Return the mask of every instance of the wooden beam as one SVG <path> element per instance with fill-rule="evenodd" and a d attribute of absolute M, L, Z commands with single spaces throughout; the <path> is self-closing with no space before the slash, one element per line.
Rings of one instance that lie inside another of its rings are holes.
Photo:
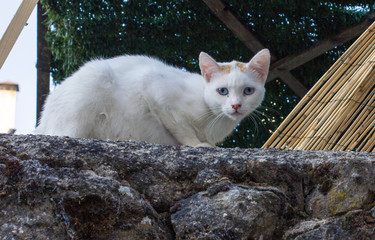
<path fill-rule="evenodd" d="M 229 6 L 221 0 L 202 0 L 220 20 L 240 39 L 248 49 L 250 49 L 254 54 L 265 48 L 263 43 L 261 43 L 255 33 L 249 31 L 246 26 L 239 21 L 235 15 L 231 11 Z"/>
<path fill-rule="evenodd" d="M 308 91 L 308 89 L 299 81 L 289 72 L 288 71 L 284 71 L 279 74 L 279 78 L 298 96 L 301 98 L 305 96 Z"/>
<path fill-rule="evenodd" d="M 280 72 L 290 71 L 306 63 L 330 50 L 337 46 L 357 37 L 363 33 L 373 22 L 375 18 L 375 15 L 370 15 L 366 20 L 359 24 L 353 27 L 348 28 L 338 34 L 327 39 L 319 42 L 307 50 L 299 54 L 293 56 L 289 56 L 282 59 L 272 64 L 271 63 L 270 72 L 267 81 L 271 81 L 280 76 Z"/>
<path fill-rule="evenodd" d="M 220 20 L 241 40 L 247 48 L 251 50 L 254 54 L 265 48 L 264 44 L 259 40 L 256 34 L 248 29 L 244 24 L 240 22 L 230 9 L 228 5 L 221 0 L 202 0 Z M 298 96 L 303 97 L 306 92 L 307 92 L 307 88 L 303 86 L 303 84 L 294 77 L 293 77 L 291 73 L 286 71 L 282 71 L 279 75 L 280 79 L 290 87 Z M 271 53 L 271 61 L 277 61 L 277 58 Z"/>
<path fill-rule="evenodd" d="M 0 70 L 3 65 L 15 43 L 22 30 L 31 14 L 36 5 L 39 0 L 23 0 L 23 1 L 17 11 L 6 30 L 3 36 L 0 41 Z"/>

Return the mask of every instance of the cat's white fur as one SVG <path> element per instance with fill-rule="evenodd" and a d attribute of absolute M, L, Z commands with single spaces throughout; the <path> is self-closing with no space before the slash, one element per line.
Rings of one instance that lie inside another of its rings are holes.
<path fill-rule="evenodd" d="M 212 146 L 224 140 L 233 130 L 241 120 L 257 108 L 261 103 L 265 93 L 264 84 L 268 74 L 270 59 L 269 51 L 265 49 L 254 56 L 250 62 L 245 64 L 234 61 L 227 63 L 218 63 L 207 54 L 202 52 L 199 57 L 199 63 L 202 75 L 184 71 L 166 64 L 156 59 L 143 56 L 133 56 L 127 55 L 104 60 L 100 59 L 88 62 L 59 86 L 47 98 L 39 125 L 35 131 L 36 134 L 54 135 L 109 140 L 128 140 L 145 141 L 168 145 Z M 243 91 L 247 86 L 255 89 L 254 93 L 246 96 Z M 224 96 L 218 93 L 217 88 L 227 88 L 230 93 Z"/>

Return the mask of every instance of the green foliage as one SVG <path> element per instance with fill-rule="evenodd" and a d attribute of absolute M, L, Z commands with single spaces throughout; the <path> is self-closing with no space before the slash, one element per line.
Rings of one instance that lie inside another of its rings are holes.
<path fill-rule="evenodd" d="M 253 55 L 209 9 L 203 1 L 173 0 L 150 1 L 116 0 L 75 1 L 71 0 L 41 0 L 48 16 L 47 24 L 50 30 L 47 37 L 53 56 L 52 75 L 56 84 L 78 69 L 84 62 L 96 57 L 110 57 L 123 54 L 142 54 L 155 56 L 167 62 L 191 71 L 198 71 L 198 56 L 200 51 L 205 51 L 219 61 L 228 61 L 233 60 L 248 61 Z M 298 53 L 305 50 L 317 42 L 361 21 L 364 15 L 374 9 L 373 1 L 307 1 L 275 0 L 255 1 L 229 0 L 229 5 L 248 28 L 254 30 L 267 47 L 279 58 Z M 260 147 L 270 135 L 271 131 L 275 129 L 300 100 L 281 82 L 277 80 L 266 85 L 267 93 L 263 107 L 253 116 L 241 123 L 232 136 L 223 143 L 223 147 Z M 293 75 L 310 88 L 350 44 L 346 44 L 333 50 L 294 70 Z"/>

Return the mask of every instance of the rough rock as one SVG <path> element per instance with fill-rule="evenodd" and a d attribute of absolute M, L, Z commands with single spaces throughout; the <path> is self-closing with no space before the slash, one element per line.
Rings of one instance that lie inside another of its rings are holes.
<path fill-rule="evenodd" d="M 339 215 L 354 209 L 358 209 L 364 206 L 372 203 L 375 199 L 375 184 L 369 184 L 369 182 L 374 183 L 375 181 L 375 167 L 364 168 L 361 158 L 356 158 L 350 165 L 343 161 L 334 165 L 330 162 L 320 165 L 311 171 L 310 175 L 313 182 L 313 186 L 318 186 L 318 188 L 314 188 L 307 198 L 307 210 L 310 215 L 318 217 Z"/>
<path fill-rule="evenodd" d="M 223 181 L 214 185 L 205 191 L 201 192 L 187 199 L 180 200 L 177 204 L 177 208 L 176 212 L 172 214 L 172 223 L 175 228 L 177 238 L 184 239 L 215 239 L 219 238 L 224 239 L 269 239 L 281 234 L 279 231 L 285 223 L 284 215 L 286 202 L 284 194 L 277 189 L 270 187 L 259 187 L 239 185 L 232 184 L 228 181 Z"/>
<path fill-rule="evenodd" d="M 60 137 L 25 135 L 0 135 L 0 239 L 375 239 L 375 153 L 365 153 L 325 151 L 286 151 L 271 149 L 242 149 L 196 148 L 181 146 L 164 146 L 145 143 L 103 141 Z"/>
<path fill-rule="evenodd" d="M 313 220 L 303 221 L 298 224 L 290 229 L 284 234 L 283 239 L 286 240 L 292 239 L 299 240 L 332 239 L 332 240 L 353 239 L 374 239 L 374 218 L 367 215 L 361 210 L 355 210 L 347 213 L 342 217 L 334 217 L 325 219 L 317 220 Z"/>

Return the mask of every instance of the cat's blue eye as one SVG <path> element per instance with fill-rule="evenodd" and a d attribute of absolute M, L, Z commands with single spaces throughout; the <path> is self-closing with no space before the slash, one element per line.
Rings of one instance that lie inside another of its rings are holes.
<path fill-rule="evenodd" d="M 228 94 L 229 92 L 227 88 L 218 88 L 217 91 L 219 94 L 224 96 Z"/>
<path fill-rule="evenodd" d="M 250 95 L 254 93 L 255 89 L 251 87 L 246 87 L 244 90 L 244 94 L 246 95 Z"/>

